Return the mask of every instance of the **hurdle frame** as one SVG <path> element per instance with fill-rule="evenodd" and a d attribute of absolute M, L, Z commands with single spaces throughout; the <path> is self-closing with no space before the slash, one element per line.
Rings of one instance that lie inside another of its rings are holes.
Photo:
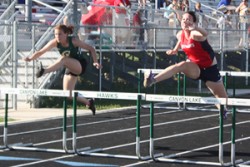
<path fill-rule="evenodd" d="M 246 72 L 230 71 L 220 71 L 221 76 L 225 78 L 224 79 L 223 81 L 225 86 L 226 91 L 228 88 L 227 84 L 228 77 L 233 77 L 233 82 L 235 77 L 250 77 L 250 72 Z M 141 93 L 141 85 L 142 73 L 143 73 L 147 72 L 151 70 L 153 74 L 157 74 L 164 70 L 165 69 L 139 69 L 137 70 L 138 76 L 138 93 Z M 177 73 L 178 77 L 177 94 L 179 96 L 181 96 L 180 90 L 181 86 L 180 75 L 183 75 L 183 96 L 186 96 L 186 75 L 182 73 Z M 198 110 L 186 106 L 185 101 L 182 106 L 182 108 L 180 103 L 176 104 L 179 106 L 177 107 L 167 107 L 169 108 L 180 109 L 189 111 L 194 110 Z M 232 95 L 233 99 L 236 95 L 235 83 L 233 83 L 233 97 Z M 210 109 L 212 111 L 216 111 L 218 110 Z M 201 110 L 200 108 L 199 110 Z"/>
<path fill-rule="evenodd" d="M 5 108 L 4 131 L 3 138 L 4 146 L 1 148 L 4 149 L 16 150 L 25 151 L 32 151 L 45 152 L 62 153 L 66 153 L 73 154 L 75 150 L 69 150 L 67 147 L 67 98 L 70 97 L 70 91 L 61 90 L 57 90 L 37 89 L 31 89 L 11 88 L 6 88 L 2 89 L 1 87 L 0 92 L 1 94 L 5 94 Z M 62 97 L 64 98 L 63 103 L 63 114 L 64 114 L 63 119 L 63 123 L 62 144 L 62 149 L 45 148 L 31 147 L 29 147 L 34 145 L 32 143 L 26 144 L 13 144 L 9 145 L 7 141 L 8 135 L 7 131 L 8 131 L 8 94 L 23 95 L 46 96 Z M 89 149 L 91 148 L 87 147 L 82 149 L 83 150 Z"/>
<path fill-rule="evenodd" d="M 149 155 L 145 156 L 142 156 L 140 150 L 140 118 L 141 104 L 141 100 L 145 100 L 145 94 L 135 93 L 114 92 L 94 91 L 83 91 L 75 90 L 74 92 L 73 90 L 75 104 L 74 102 L 73 126 L 74 127 L 73 142 L 73 147 L 75 151 L 76 154 L 81 155 L 102 157 L 113 158 L 134 159 L 142 160 L 146 160 L 151 159 Z M 76 101 L 76 97 L 78 96 L 80 95 L 86 98 L 98 98 L 105 99 L 126 100 L 136 100 L 137 105 L 136 108 L 136 147 L 135 152 L 136 150 L 136 155 L 113 154 L 105 153 L 97 153 L 104 150 L 102 148 L 98 148 L 93 150 L 85 151 L 78 151 L 77 148 L 76 144 L 77 142 L 76 138 L 77 130 L 77 122 L 76 120 L 77 116 Z M 162 156 L 162 154 L 157 154 L 156 157 Z"/>
<path fill-rule="evenodd" d="M 244 161 L 242 160 L 235 160 L 235 118 L 233 118 L 232 128 L 231 133 L 232 131 L 231 138 L 231 162 L 227 163 L 224 163 L 223 156 L 223 116 L 222 112 L 224 108 L 223 105 L 227 104 L 228 105 L 235 106 L 239 105 L 240 106 L 246 106 L 250 104 L 250 100 L 243 99 L 229 98 L 228 99 L 222 98 L 199 97 L 197 96 L 187 96 L 183 97 L 177 96 L 162 95 L 146 94 L 146 101 L 149 101 L 151 105 L 150 106 L 150 146 L 149 146 L 151 158 L 155 161 L 166 162 L 172 162 L 188 164 L 206 165 L 221 166 L 228 166 L 242 163 Z M 174 159 L 172 158 L 179 156 L 177 155 L 172 154 L 168 156 L 159 157 L 157 158 L 152 155 L 156 154 L 154 152 L 154 102 L 158 102 L 160 101 L 184 101 L 187 103 L 212 104 L 220 104 L 221 107 L 220 116 L 219 141 L 219 154 L 218 156 L 219 162 L 212 162 L 198 161 L 182 160 Z M 235 116 L 235 112 L 233 112 L 233 116 Z"/>

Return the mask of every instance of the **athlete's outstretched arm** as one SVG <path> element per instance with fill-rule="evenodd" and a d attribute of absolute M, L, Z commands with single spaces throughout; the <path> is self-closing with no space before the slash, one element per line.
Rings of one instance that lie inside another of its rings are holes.
<path fill-rule="evenodd" d="M 172 55 L 177 54 L 177 53 L 180 48 L 180 41 L 181 31 L 179 31 L 176 36 L 178 40 L 174 48 L 174 49 L 167 50 L 166 53 L 168 55 Z"/>
<path fill-rule="evenodd" d="M 31 61 L 36 59 L 43 55 L 44 53 L 50 50 L 55 47 L 56 47 L 56 40 L 54 39 L 52 40 L 46 44 L 43 48 L 37 51 L 33 54 L 32 55 L 31 57 L 26 57 L 22 60 L 27 61 Z"/>

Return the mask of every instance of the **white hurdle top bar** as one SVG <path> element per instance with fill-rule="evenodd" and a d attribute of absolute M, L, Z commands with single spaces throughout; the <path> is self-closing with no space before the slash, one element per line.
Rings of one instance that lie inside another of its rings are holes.
<path fill-rule="evenodd" d="M 91 98 L 109 99 L 130 100 L 136 100 L 138 99 L 138 95 L 141 95 L 141 99 L 144 100 L 145 100 L 145 94 L 143 93 L 132 93 L 116 92 L 112 92 L 96 91 L 82 91 L 74 90 L 73 93 L 74 95 L 74 92 L 78 92 L 80 95 L 81 96 Z"/>
<path fill-rule="evenodd" d="M 0 88 L 0 93 L 3 94 L 11 94 L 22 95 L 26 95 L 43 96 L 48 96 L 65 97 L 69 97 L 70 95 L 70 91 L 61 90 L 45 89 L 33 89 L 17 88 Z"/>
<path fill-rule="evenodd" d="M 244 77 L 250 77 L 250 72 L 246 72 L 230 71 L 220 71 L 221 76 L 225 76 L 227 74 L 229 76 Z M 163 71 L 165 69 L 138 69 L 137 72 L 138 73 L 141 71 L 143 73 L 147 72 L 152 71 L 153 74 L 157 74 Z"/>
<path fill-rule="evenodd" d="M 250 99 L 231 98 L 225 99 L 227 98 L 218 98 L 208 97 L 190 96 L 184 96 L 160 95 L 150 94 L 146 94 L 146 101 L 159 102 L 177 102 L 175 103 L 182 102 L 186 103 L 205 104 L 217 104 L 235 106 L 250 106 Z"/>
<path fill-rule="evenodd" d="M 144 100 L 145 100 L 145 94 L 143 93 L 131 93 L 117 92 L 113 92 L 93 91 L 83 91 L 75 90 L 73 91 L 72 92 L 72 97 L 75 92 L 76 92 L 80 94 L 80 96 L 91 98 L 111 99 L 130 100 L 137 100 L 139 95 L 141 95 L 141 99 Z M 66 90 L 67 91 L 63 90 L 43 89 L 34 89 L 14 88 L 0 88 L 0 94 L 8 94 L 25 95 L 44 96 L 49 96 L 66 97 L 70 97 L 70 91 Z"/>
<path fill-rule="evenodd" d="M 223 105 L 228 104 L 226 105 L 245 106 L 250 106 L 250 99 L 230 98 L 227 99 L 225 98 L 201 97 L 197 96 L 185 96 L 163 95 L 150 94 L 140 93 L 133 93 L 115 92 L 111 92 L 89 91 L 81 91 L 75 90 L 71 92 L 73 93 L 78 92 L 81 96 L 91 98 L 109 99 L 126 100 L 137 100 L 139 95 L 141 96 L 141 100 L 143 100 L 155 102 L 183 102 L 187 103 L 206 104 L 219 104 Z M 33 89 L 11 88 L 0 88 L 0 94 L 11 94 L 24 95 L 45 96 L 70 97 L 70 91 L 61 90 L 45 89 Z"/>

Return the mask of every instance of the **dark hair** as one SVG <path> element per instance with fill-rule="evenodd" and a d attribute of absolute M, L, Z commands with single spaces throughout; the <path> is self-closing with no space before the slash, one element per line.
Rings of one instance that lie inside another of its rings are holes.
<path fill-rule="evenodd" d="M 188 12 L 184 12 L 192 16 L 193 18 L 193 22 L 195 22 L 196 24 L 197 19 L 194 11 L 186 11 Z"/>
<path fill-rule="evenodd" d="M 73 34 L 74 26 L 71 25 L 67 26 L 63 24 L 59 25 L 58 25 L 53 29 L 58 29 L 63 31 L 64 33 L 69 34 Z"/>

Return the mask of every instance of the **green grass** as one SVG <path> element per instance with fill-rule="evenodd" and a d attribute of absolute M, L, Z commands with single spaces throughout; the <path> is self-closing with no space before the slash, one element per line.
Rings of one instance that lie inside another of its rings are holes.
<path fill-rule="evenodd" d="M 4 118 L 2 117 L 0 117 L 0 123 L 3 122 L 4 122 Z M 14 119 L 8 118 L 8 121 L 14 121 Z"/>

